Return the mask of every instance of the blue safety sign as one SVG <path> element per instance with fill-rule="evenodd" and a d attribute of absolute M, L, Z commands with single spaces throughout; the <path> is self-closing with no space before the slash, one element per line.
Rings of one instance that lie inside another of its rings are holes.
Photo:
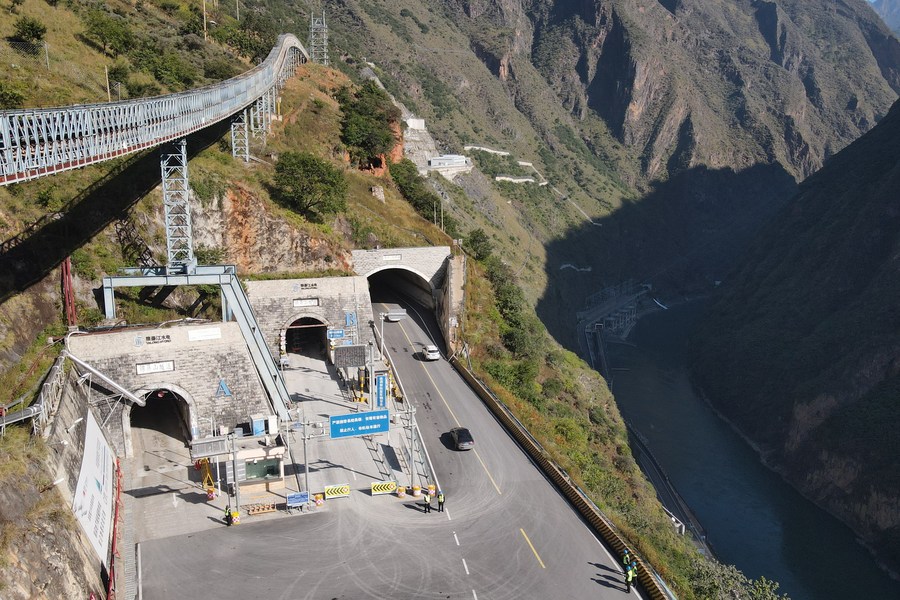
<path fill-rule="evenodd" d="M 389 410 L 380 410 L 329 417 L 330 435 L 331 439 L 388 432 L 390 423 Z"/>
<path fill-rule="evenodd" d="M 304 492 L 291 493 L 287 494 L 286 499 L 286 504 L 287 508 L 299 507 L 309 502 L 309 491 L 302 491 Z"/>
<path fill-rule="evenodd" d="M 357 323 L 357 317 L 355 312 L 346 312 L 345 315 L 345 326 L 348 328 L 354 327 Z"/>
<path fill-rule="evenodd" d="M 375 379 L 376 383 L 375 387 L 376 393 L 376 407 L 381 408 L 386 407 L 387 389 L 387 375 L 378 375 Z"/>
<path fill-rule="evenodd" d="M 339 339 L 344 338 L 346 332 L 342 329 L 328 329 L 326 333 L 328 339 Z"/>

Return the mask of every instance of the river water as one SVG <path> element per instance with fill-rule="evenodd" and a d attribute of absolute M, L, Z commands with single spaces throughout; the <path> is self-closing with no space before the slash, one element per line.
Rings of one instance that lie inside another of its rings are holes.
<path fill-rule="evenodd" d="M 635 346 L 616 344 L 608 345 L 613 390 L 622 413 L 639 431 L 665 471 L 707 532 L 707 541 L 720 560 L 734 565 L 750 578 L 765 577 L 780 583 L 779 592 L 788 594 L 793 600 L 843 600 L 857 598 L 900 598 L 900 582 L 894 581 L 876 566 L 870 554 L 857 541 L 851 530 L 804 498 L 776 474 L 763 466 L 755 452 L 695 393 L 689 382 L 686 361 L 686 339 L 704 306 L 699 301 L 643 316 L 627 340 Z"/>

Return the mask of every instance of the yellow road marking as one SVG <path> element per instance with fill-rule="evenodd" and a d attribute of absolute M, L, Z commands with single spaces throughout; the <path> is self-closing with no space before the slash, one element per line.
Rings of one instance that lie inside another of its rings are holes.
<path fill-rule="evenodd" d="M 535 556 L 541 567 L 542 568 L 546 568 L 546 567 L 533 545 L 524 530 L 520 528 L 520 532 L 521 532 L 525 540 L 531 549 Z"/>
<path fill-rule="evenodd" d="M 436 392 L 442 400 L 458 428 L 461 424 L 444 396 L 441 392 L 439 387 L 433 379 L 424 364 L 420 364 L 421 367 L 432 384 Z M 486 465 L 475 449 L 473 452 L 475 454 L 492 484 L 499 495 L 503 495 L 499 487 L 489 471 Z M 401 323 L 400 328 L 409 345 L 413 347 L 413 343 Z"/>

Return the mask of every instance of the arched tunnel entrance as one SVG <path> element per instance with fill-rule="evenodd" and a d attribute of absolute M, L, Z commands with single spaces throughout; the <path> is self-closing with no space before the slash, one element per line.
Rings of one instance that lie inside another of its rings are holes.
<path fill-rule="evenodd" d="M 368 278 L 370 294 L 373 303 L 395 303 L 404 299 L 410 300 L 432 312 L 435 307 L 435 303 L 431 284 L 420 275 L 404 268 L 387 268 L 371 274 Z"/>
<path fill-rule="evenodd" d="M 192 464 L 189 448 L 191 415 L 189 402 L 176 392 L 166 388 L 158 388 L 144 394 L 146 403 L 144 407 L 133 405 L 130 411 L 129 422 L 132 467 L 134 472 L 133 487 L 141 490 L 142 496 L 168 492 L 192 486 Z M 201 422 L 201 427 L 212 425 Z"/>
<path fill-rule="evenodd" d="M 285 348 L 288 353 L 299 354 L 311 358 L 321 359 L 325 357 L 327 345 L 326 330 L 326 324 L 313 317 L 303 317 L 292 322 L 285 330 Z"/>
<path fill-rule="evenodd" d="M 372 312 L 375 329 L 381 329 L 379 336 L 383 333 L 384 322 L 398 320 L 393 318 L 393 314 L 406 312 L 409 319 L 413 319 L 426 335 L 422 337 L 445 351 L 446 346 L 442 331 L 437 320 L 437 304 L 434 291 L 430 282 L 414 271 L 399 267 L 391 267 L 374 272 L 368 276 L 369 290 L 372 306 Z M 426 344 L 418 343 L 415 351 L 420 354 Z"/>

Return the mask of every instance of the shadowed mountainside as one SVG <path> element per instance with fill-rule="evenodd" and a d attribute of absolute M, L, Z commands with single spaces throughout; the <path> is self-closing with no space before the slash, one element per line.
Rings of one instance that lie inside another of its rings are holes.
<path fill-rule="evenodd" d="M 612 215 L 599 220 L 599 226 L 587 224 L 572 230 L 564 237 L 546 244 L 548 290 L 537 304 L 538 315 L 559 342 L 575 351 L 575 313 L 584 308 L 585 299 L 602 288 L 630 279 L 662 288 L 667 296 L 709 288 L 724 275 L 757 231 L 796 190 L 794 180 L 778 165 L 758 165 L 737 173 L 727 169 L 713 170 L 700 167 L 683 172 L 668 182 L 657 184 L 649 194 L 637 201 L 626 204 Z M 562 267 L 568 264 L 577 269 Z"/>
<path fill-rule="evenodd" d="M 726 282 L 693 341 L 693 365 L 697 380 L 715 406 L 761 449 L 766 460 L 807 495 L 851 525 L 895 571 L 900 568 L 900 472 L 895 461 L 900 453 L 900 409 L 897 400 L 900 389 L 900 276 L 900 204 L 900 102 L 875 129 L 830 160 L 823 169 L 801 185 L 799 193 L 767 227 Z"/>

